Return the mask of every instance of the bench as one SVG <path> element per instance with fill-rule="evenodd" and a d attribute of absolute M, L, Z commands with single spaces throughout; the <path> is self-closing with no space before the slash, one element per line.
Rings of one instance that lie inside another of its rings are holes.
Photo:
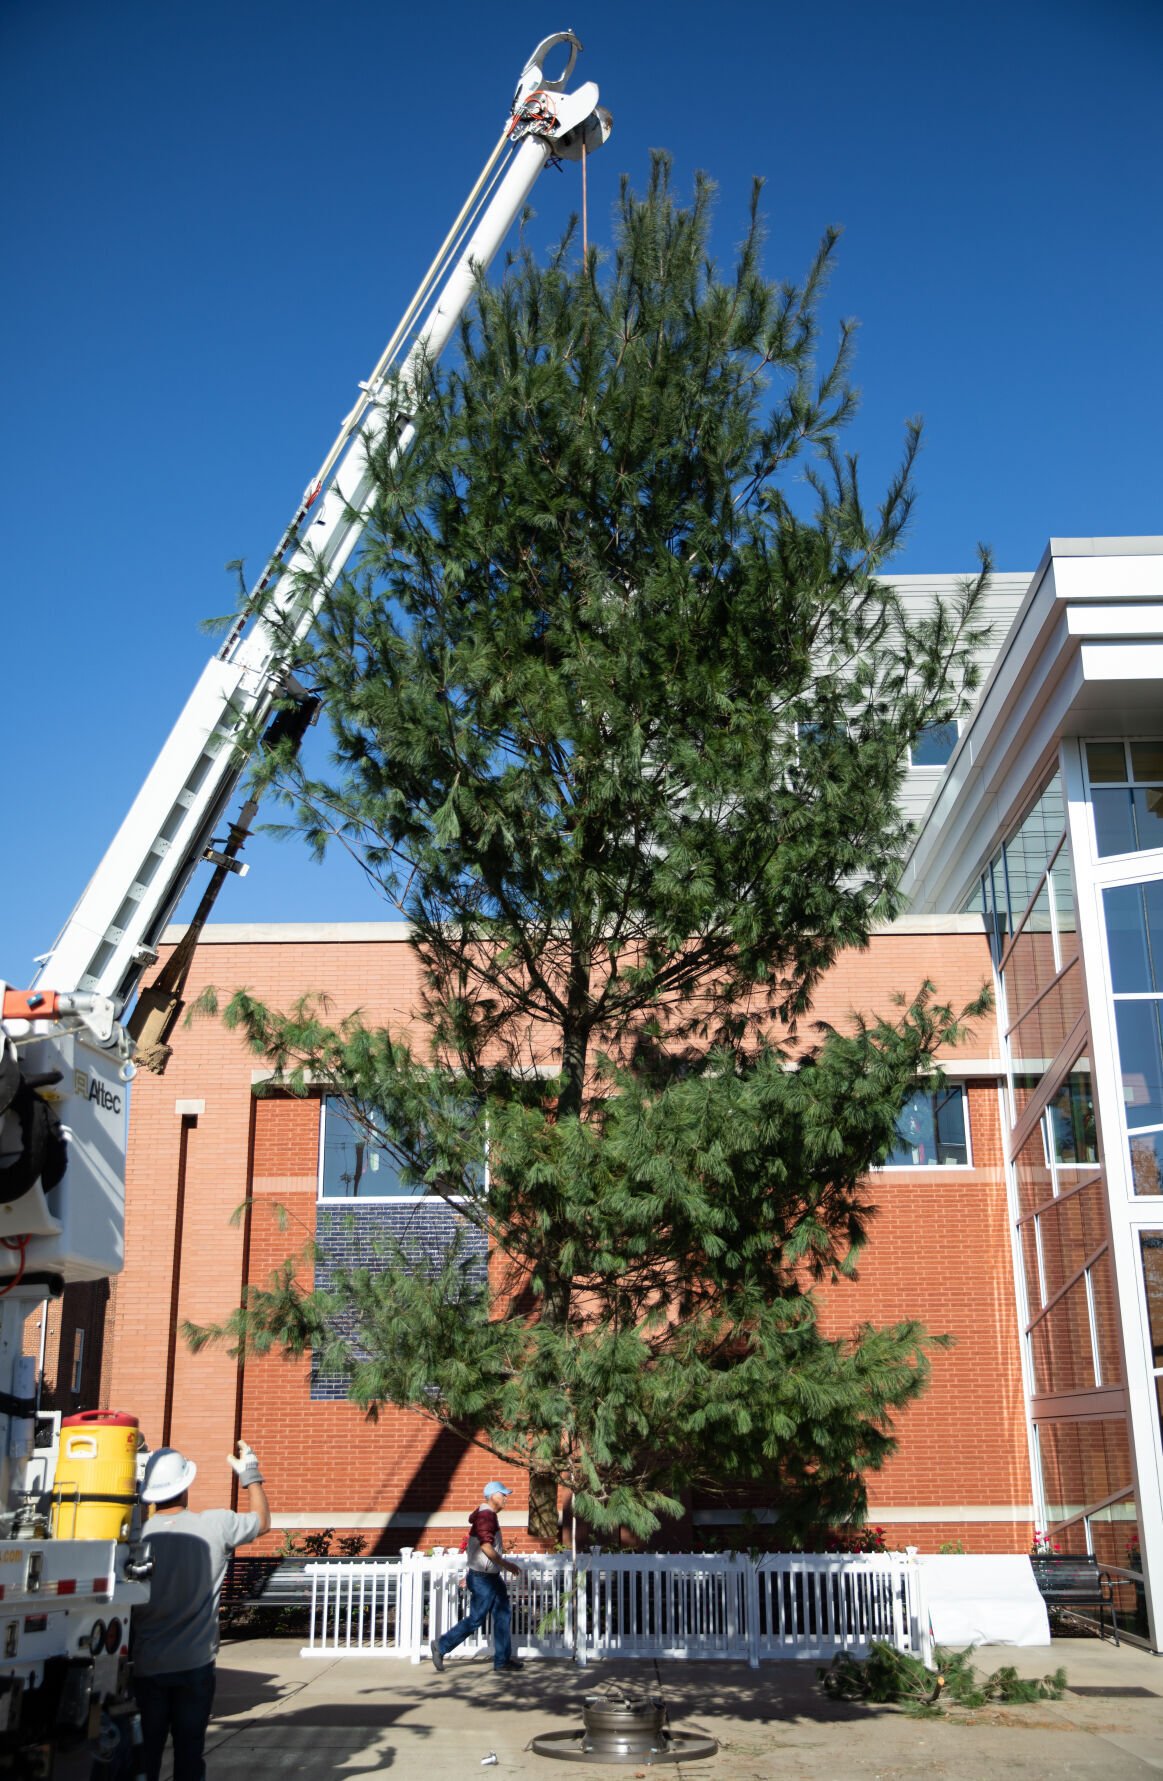
<path fill-rule="evenodd" d="M 310 1609 L 312 1596 L 312 1581 L 306 1570 L 309 1565 L 351 1563 L 350 1559 L 301 1556 L 236 1556 L 229 1561 L 221 1597 L 221 1611 L 228 1616 L 234 1612 L 262 1609 Z"/>
<path fill-rule="evenodd" d="M 1056 1554 L 1032 1557 L 1031 1564 L 1036 1584 L 1048 1608 L 1075 1619 L 1080 1617 L 1076 1610 L 1087 1608 L 1098 1611 L 1099 1636 L 1103 1637 L 1104 1615 L 1109 1612 L 1115 1646 L 1120 1644 L 1113 1580 L 1107 1572 L 1099 1568 L 1097 1558 L 1087 1554 Z"/>

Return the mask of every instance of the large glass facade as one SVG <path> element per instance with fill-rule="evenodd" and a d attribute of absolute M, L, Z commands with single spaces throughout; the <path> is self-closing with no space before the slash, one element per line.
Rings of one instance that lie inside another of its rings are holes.
<path fill-rule="evenodd" d="M 1055 773 L 983 875 L 983 904 L 994 952 L 1009 1095 L 1011 1202 L 1017 1230 L 1028 1386 L 1031 1394 L 1038 1507 L 1046 1531 L 1066 1549 L 1099 1551 L 1105 1563 L 1123 1563 L 1137 1528 L 1128 1424 L 1118 1396 L 1122 1375 L 1117 1298 L 1114 1289 L 1105 1181 L 1100 1153 L 1091 1062 L 1091 1035 L 1080 959 L 1073 870 L 1061 781 Z M 1143 1100 L 1144 1128 L 1154 1103 Z"/>
<path fill-rule="evenodd" d="M 1131 1177 L 1135 1195 L 1161 1193 L 1160 1167 L 1163 1162 L 1163 880 L 1115 885 L 1102 892 L 1123 1109 L 1132 1164 Z"/>

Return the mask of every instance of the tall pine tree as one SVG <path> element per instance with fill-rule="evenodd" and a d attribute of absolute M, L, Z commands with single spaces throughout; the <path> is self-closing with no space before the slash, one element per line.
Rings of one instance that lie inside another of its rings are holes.
<path fill-rule="evenodd" d="M 910 619 L 883 574 L 909 515 L 918 429 L 909 427 L 901 469 L 873 512 L 837 439 L 853 413 L 848 327 L 825 370 L 817 366 L 818 311 L 836 239 L 829 233 L 803 284 L 770 284 L 762 274 L 758 190 L 734 272 L 724 279 L 707 259 L 712 188 L 699 180 L 689 208 L 675 201 L 661 156 L 643 197 L 623 187 L 612 257 L 579 265 L 570 240 L 544 266 L 524 251 L 497 288 L 481 284 L 455 369 L 430 372 L 411 454 L 376 457 L 376 505 L 357 568 L 330 591 L 299 674 L 320 690 L 337 739 L 333 775 L 315 779 L 284 757 L 266 766 L 316 850 L 341 841 L 409 922 L 423 972 L 428 1038 L 422 1047 L 354 1020 L 333 1028 L 317 1002 L 278 1012 L 236 993 L 225 1012 L 293 1090 L 322 1082 L 408 1173 L 487 1233 L 493 1260 L 487 1289 L 458 1245 L 433 1269 L 393 1245 L 322 1291 L 296 1258 L 228 1326 L 237 1342 L 303 1352 L 344 1373 L 358 1403 L 407 1405 L 531 1472 L 533 1531 L 554 1539 L 560 1489 L 591 1529 L 653 1533 L 689 1490 L 765 1484 L 788 1543 L 862 1511 L 865 1473 L 892 1450 L 892 1416 L 924 1386 L 930 1341 L 914 1321 L 826 1340 L 817 1325 L 814 1284 L 852 1271 L 870 1220 L 866 1173 L 890 1148 L 900 1107 L 960 1027 L 924 984 L 892 1016 L 825 1033 L 807 1019 L 821 973 L 893 911 L 906 830 L 897 805 L 908 750 L 922 726 L 951 719 L 972 687 L 985 568 L 956 605 Z"/>

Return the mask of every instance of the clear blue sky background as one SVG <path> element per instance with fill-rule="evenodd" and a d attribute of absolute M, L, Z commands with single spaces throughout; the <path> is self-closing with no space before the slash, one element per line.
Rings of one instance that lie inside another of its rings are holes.
<path fill-rule="evenodd" d="M 22 981 L 54 936 L 115 829 L 211 648 L 198 623 L 232 603 L 226 560 L 264 561 L 498 134 L 517 73 L 539 37 L 570 24 L 586 43 L 578 74 L 596 80 L 615 117 L 614 139 L 590 165 L 590 237 L 605 236 L 620 172 L 642 181 L 651 146 L 672 150 L 681 188 L 702 167 L 721 185 L 718 228 L 724 258 L 742 230 L 751 175 L 765 175 L 771 275 L 799 275 L 826 223 L 846 228 L 829 314 L 858 316 L 863 407 L 853 436 L 874 485 L 897 459 L 905 416 L 926 417 L 921 497 L 901 571 L 965 570 L 985 538 L 1003 570 L 1034 568 L 1048 536 L 1161 532 L 1159 319 L 1163 274 L 1159 103 L 1163 16 L 1158 0 L 837 0 L 812 8 L 767 0 L 594 1 L 402 7 L 362 0 L 324 7 L 288 0 L 8 0 L 0 6 L 0 145 L 6 178 L 2 478 L 9 519 L 1 561 L 6 724 L 1 973 Z M 353 868 L 264 840 L 251 845 L 252 874 L 227 888 L 221 920 L 375 919 L 384 915 Z M 547 234 L 580 202 L 577 168 L 543 174 L 533 198 Z"/>

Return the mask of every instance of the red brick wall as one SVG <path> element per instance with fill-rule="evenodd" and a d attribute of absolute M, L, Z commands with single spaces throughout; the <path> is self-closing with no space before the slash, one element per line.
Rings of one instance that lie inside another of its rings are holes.
<path fill-rule="evenodd" d="M 932 1334 L 952 1336 L 952 1347 L 934 1352 L 928 1389 L 898 1420 L 899 1451 L 869 1481 L 870 1519 L 874 1524 L 882 1512 L 919 1505 L 1004 1508 L 1031 1503 L 1031 1488 L 1005 1193 L 1000 1164 L 996 1084 L 969 1084 L 972 1168 L 885 1170 L 874 1177 L 872 1190 L 879 1209 L 857 1279 L 822 1291 L 822 1324 L 830 1335 L 848 1334 L 864 1322 L 886 1323 L 914 1317 Z M 915 1543 L 927 1551 L 960 1536 L 973 1551 L 1026 1550 L 1031 1523 L 984 1523 L 965 1516 L 951 1534 L 943 1525 L 888 1524 L 892 1544 Z"/>
<path fill-rule="evenodd" d="M 180 1027 L 166 1076 L 139 1076 L 134 1086 L 127 1188 L 127 1266 L 115 1295 L 107 1401 L 137 1412 L 151 1444 L 163 1437 L 170 1346 L 173 1350 L 169 1438 L 199 1462 L 195 1507 L 229 1501 L 232 1478 L 224 1458 L 242 1431 L 262 1458 L 276 1515 L 311 1518 L 346 1532 L 337 1517 L 375 1517 L 382 1529 L 367 1534 L 369 1546 L 391 1551 L 401 1544 L 456 1544 L 460 1519 L 499 1464 L 410 1414 L 388 1410 L 370 1424 L 353 1405 L 310 1401 L 308 1363 L 269 1357 L 239 1365 L 218 1345 L 194 1354 L 172 1330 L 171 1305 L 179 1321 L 220 1322 L 238 1305 L 245 1278 L 264 1283 L 276 1262 L 309 1243 L 314 1227 L 318 1138 L 318 1101 L 252 1094 L 252 1075 L 263 1067 L 217 1019 Z M 872 1483 L 872 1511 L 993 1507 L 1002 1512 L 1030 1500 L 995 1084 L 970 1088 L 972 1170 L 888 1170 L 874 1179 L 879 1212 L 858 1277 L 823 1294 L 825 1326 L 838 1335 L 865 1321 L 915 1317 L 956 1344 L 935 1357 L 930 1390 L 900 1421 L 901 1451 Z M 241 986 L 280 1006 L 311 990 L 329 995 L 333 1019 L 358 1006 L 367 1020 L 406 1030 L 419 997 L 415 960 L 403 941 L 296 942 L 202 945 L 195 959 L 188 1000 L 212 983 L 223 999 Z M 893 1016 L 893 992 L 913 993 L 930 976 L 943 999 L 962 1006 L 988 981 L 990 960 L 982 937 L 944 934 L 878 936 L 866 953 L 845 956 L 821 988 L 812 1017 L 844 1025 L 853 1009 Z M 889 1544 L 915 1543 L 928 1550 L 960 1537 L 971 1551 L 1025 1549 L 1030 1523 L 979 1522 L 970 1517 L 942 1522 L 890 1522 Z M 997 1053 L 991 1016 L 963 1049 L 974 1058 Z M 457 1526 L 381 1525 L 392 1514 L 453 1516 Z M 185 1187 L 180 1247 L 175 1244 L 182 1123 L 186 1124 Z M 514 1526 L 523 1519 L 524 1480 L 511 1474 Z"/>

